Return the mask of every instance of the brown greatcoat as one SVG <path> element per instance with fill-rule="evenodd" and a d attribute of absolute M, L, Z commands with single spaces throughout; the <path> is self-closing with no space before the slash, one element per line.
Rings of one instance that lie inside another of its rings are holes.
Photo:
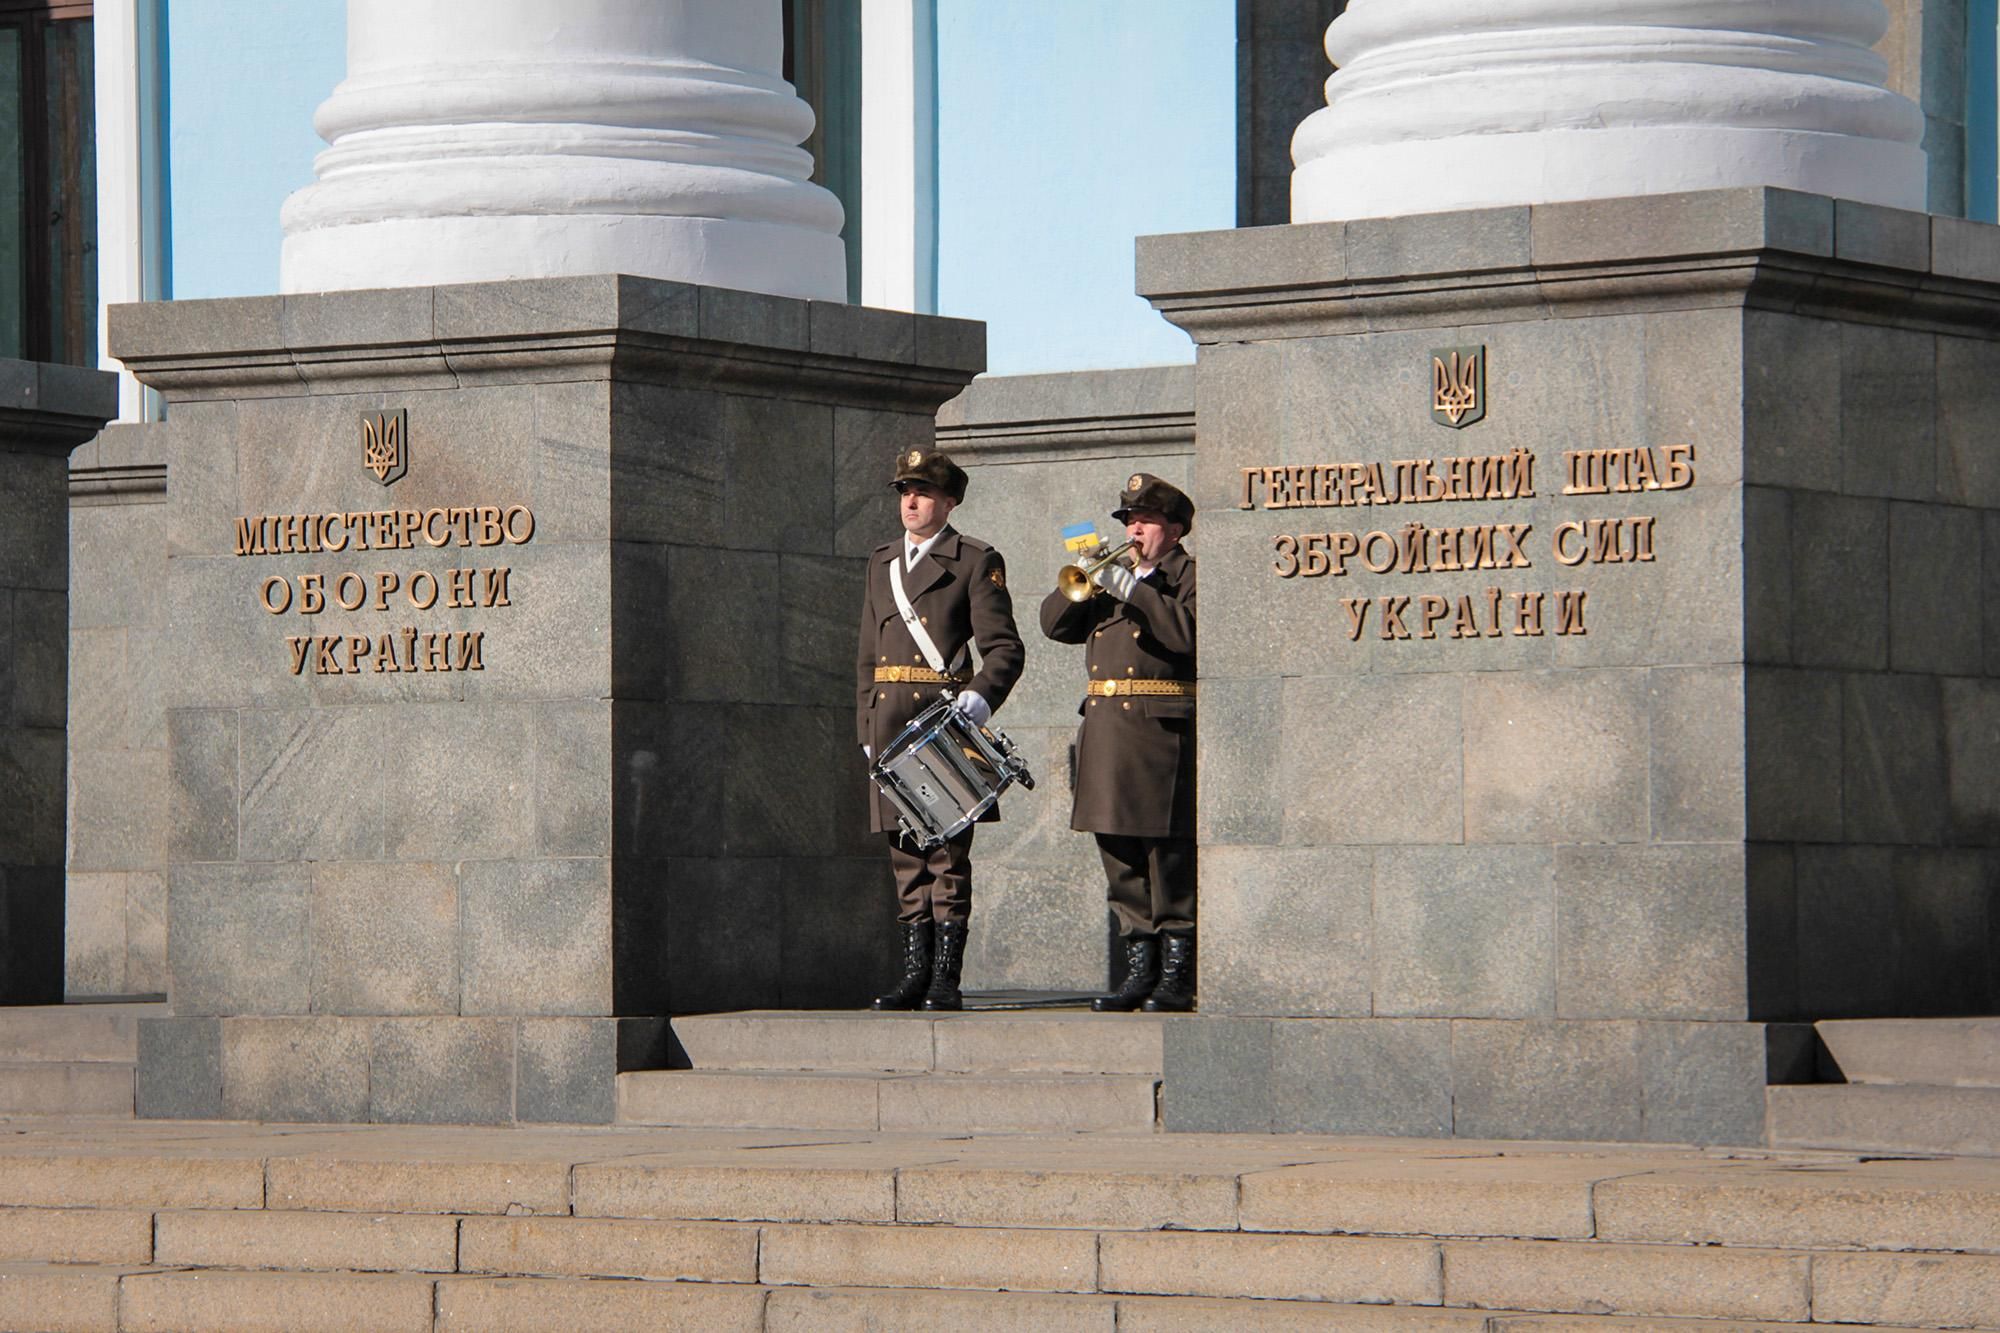
<path fill-rule="evenodd" d="M 1195 697 L 1105 697 L 1088 696 L 1078 710 L 1084 718 L 1078 740 L 1072 827 L 1078 831 L 1147 838 L 1192 838 L 1194 834 Z M 1059 591 L 1050 593 L 1039 610 L 1043 633 L 1057 642 L 1086 644 L 1090 681 L 1149 679 L 1195 680 L 1196 561 L 1176 545 L 1124 603 L 1101 591 L 1083 603 L 1070 602 Z"/>
<path fill-rule="evenodd" d="M 980 666 L 967 684 L 949 687 L 954 696 L 966 687 L 981 694 L 997 713 L 1018 680 L 1024 667 L 1025 649 L 1015 624 L 1003 557 L 989 545 L 946 527 L 918 565 L 903 574 L 904 589 L 950 672 L 970 673 L 970 645 L 977 644 Z M 873 678 L 877 666 L 927 666 L 925 658 L 901 618 L 889 581 L 891 564 L 902 559 L 905 543 L 902 537 L 878 547 L 869 558 L 857 656 L 857 740 L 877 758 L 915 716 L 936 701 L 944 687 L 936 684 L 877 684 Z M 895 809 L 877 789 L 872 792 L 872 832 L 893 832 L 899 827 Z M 997 802 L 982 818 L 982 822 L 998 819 Z"/>

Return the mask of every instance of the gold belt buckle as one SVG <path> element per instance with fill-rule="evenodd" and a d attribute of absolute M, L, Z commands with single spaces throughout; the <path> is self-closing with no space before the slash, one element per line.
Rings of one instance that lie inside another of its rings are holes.
<path fill-rule="evenodd" d="M 1116 697 L 1118 682 L 1115 680 L 1106 680 L 1103 684 L 1103 692 L 1106 697 Z"/>

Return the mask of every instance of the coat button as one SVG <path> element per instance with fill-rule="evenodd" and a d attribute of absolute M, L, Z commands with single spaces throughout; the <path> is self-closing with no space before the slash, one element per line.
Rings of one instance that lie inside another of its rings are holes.
<path fill-rule="evenodd" d="M 921 702 L 922 697 L 919 692 L 913 692 L 912 696 L 913 702 Z"/>
<path fill-rule="evenodd" d="M 878 692 L 878 701 L 886 700 L 886 691 L 882 692 Z"/>
<path fill-rule="evenodd" d="M 1097 664 L 1092 664 L 1089 669 L 1093 673 L 1099 672 L 1100 668 Z"/>
<path fill-rule="evenodd" d="M 928 620 L 927 616 L 921 616 L 920 619 L 920 624 L 926 625 L 928 624 Z"/>
<path fill-rule="evenodd" d="M 1132 638 L 1136 640 L 1140 638 L 1140 631 L 1134 630 L 1132 633 Z"/>
<path fill-rule="evenodd" d="M 1122 706 L 1126 710 L 1130 710 L 1132 705 L 1129 701 L 1125 701 Z"/>
<path fill-rule="evenodd" d="M 1128 666 L 1127 671 L 1128 676 L 1135 675 L 1136 671 L 1135 667 Z"/>
<path fill-rule="evenodd" d="M 881 662 L 885 664 L 889 661 L 886 655 L 882 655 L 880 659 Z"/>
<path fill-rule="evenodd" d="M 1089 706 L 1093 708 L 1097 707 L 1100 701 L 1096 699 L 1092 699 Z"/>

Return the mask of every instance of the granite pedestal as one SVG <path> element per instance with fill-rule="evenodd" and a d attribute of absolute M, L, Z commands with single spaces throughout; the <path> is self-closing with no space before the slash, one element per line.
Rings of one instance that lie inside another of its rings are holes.
<path fill-rule="evenodd" d="M 2000 847 L 2000 528 L 2000 228 L 1782 192 L 1751 190 L 1154 238 L 1139 244 L 1139 290 L 1198 342 L 1195 499 L 1202 512 L 1201 777 L 1202 1015 L 1168 1037 L 1165 1104 L 1170 1127 L 1714 1142 L 1761 1139 L 1764 1085 L 1809 1071 L 1809 1020 L 1990 1011 L 2000 999 L 1994 848 Z"/>
<path fill-rule="evenodd" d="M 166 855 L 171 1017 L 141 1030 L 140 1114 L 357 1121 L 608 1121 L 615 1070 L 664 1062 L 664 1015 L 716 1009 L 859 1005 L 893 962 L 893 902 L 879 841 L 866 834 L 862 761 L 853 741 L 853 634 L 866 552 L 897 530 L 887 481 L 898 451 L 931 444 L 933 413 L 982 366 L 984 329 L 974 324 L 619 276 L 123 307 L 111 316 L 114 352 L 167 399 L 177 447 L 166 521 Z"/>
<path fill-rule="evenodd" d="M 0 1004 L 50 1004 L 63 999 L 68 547 L 68 458 L 71 450 L 94 435 L 117 410 L 116 377 L 87 369 L 0 359 Z"/>

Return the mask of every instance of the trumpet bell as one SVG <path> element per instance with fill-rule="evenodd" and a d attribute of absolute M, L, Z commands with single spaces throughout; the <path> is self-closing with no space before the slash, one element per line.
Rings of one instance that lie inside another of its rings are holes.
<path fill-rule="evenodd" d="M 1081 603 L 1089 600 L 1097 590 L 1091 580 L 1092 576 L 1099 568 L 1124 558 L 1136 545 L 1136 541 L 1128 540 L 1083 565 L 1070 564 L 1058 569 L 1057 587 L 1064 597 L 1073 602 Z"/>

